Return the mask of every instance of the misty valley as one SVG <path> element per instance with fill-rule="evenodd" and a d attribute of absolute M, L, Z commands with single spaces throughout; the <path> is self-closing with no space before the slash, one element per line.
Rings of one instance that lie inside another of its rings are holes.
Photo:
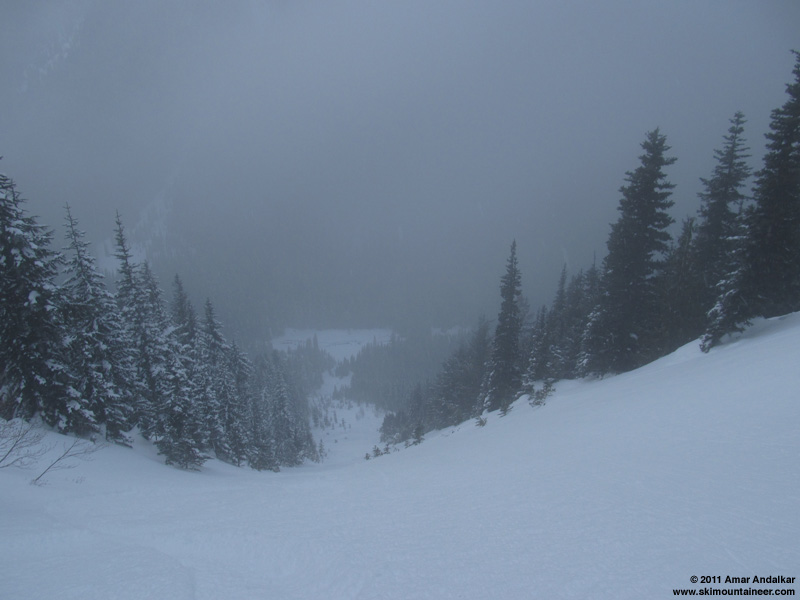
<path fill-rule="evenodd" d="M 800 11 L 777 2 L 755 7 L 622 6 L 502 3 L 325 4 L 145 2 L 125 6 L 91 0 L 34 1 L 0 9 L 0 182 L 0 598 L 230 598 L 653 598 L 678 595 L 794 595 L 800 561 L 798 351 L 800 347 L 800 52 L 776 46 L 799 42 Z M 729 33 L 751 32 L 749 51 Z"/>

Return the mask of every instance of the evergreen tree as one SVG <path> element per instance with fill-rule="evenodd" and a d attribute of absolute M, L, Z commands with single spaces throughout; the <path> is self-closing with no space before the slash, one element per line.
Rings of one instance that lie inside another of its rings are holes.
<path fill-rule="evenodd" d="M 693 245 L 704 288 L 700 307 L 705 314 L 716 301 L 718 283 L 729 274 L 731 269 L 730 257 L 734 249 L 734 241 L 738 231 L 738 221 L 747 197 L 744 188 L 751 172 L 746 160 L 749 156 L 743 135 L 745 119 L 741 112 L 737 112 L 730 121 L 731 125 L 725 138 L 723 147 L 714 151 L 717 163 L 710 179 L 701 179 L 705 190 L 698 195 L 701 201 L 700 216 Z"/>
<path fill-rule="evenodd" d="M 18 417 L 29 419 L 39 412 L 50 425 L 65 431 L 71 426 L 70 412 L 81 409 L 80 405 L 69 400 L 64 386 L 65 368 L 62 333 L 57 317 L 60 300 L 55 278 L 58 273 L 61 257 L 50 248 L 52 232 L 25 214 L 24 202 L 11 179 L 0 173 L 0 417 L 7 419 Z"/>
<path fill-rule="evenodd" d="M 142 265 L 134 265 L 120 216 L 117 214 L 116 241 L 116 255 L 120 263 L 117 291 L 117 301 L 124 324 L 123 336 L 132 350 L 135 373 L 135 389 L 137 397 L 135 418 L 144 437 L 153 441 L 167 463 L 186 469 L 198 469 L 207 458 L 203 453 L 203 417 L 195 403 L 190 382 L 194 374 L 188 370 L 190 363 L 183 353 L 176 328 L 168 314 L 161 289 L 147 262 Z"/>
<path fill-rule="evenodd" d="M 170 336 L 173 351 L 179 362 L 179 367 L 185 385 L 189 387 L 186 393 L 192 404 L 191 412 L 195 415 L 195 430 L 192 435 L 199 448 L 208 450 L 208 437 L 205 433 L 202 397 L 206 380 L 203 375 L 199 348 L 201 344 L 196 312 L 184 288 L 180 277 L 176 274 L 173 280 L 173 297 L 170 305 L 169 318 L 173 329 Z"/>
<path fill-rule="evenodd" d="M 182 281 L 176 273 L 173 283 L 173 287 L 174 293 L 171 305 L 171 314 L 172 320 L 176 328 L 176 333 L 179 344 L 186 349 L 185 353 L 190 353 L 193 349 L 197 341 L 198 324 L 197 319 L 197 314 L 184 288 Z"/>
<path fill-rule="evenodd" d="M 388 444 L 401 442 L 405 440 L 408 447 L 408 440 L 415 438 L 415 444 L 420 443 L 425 432 L 432 430 L 437 426 L 434 422 L 436 411 L 436 401 L 430 394 L 429 387 L 418 382 L 413 388 L 406 403 L 405 408 L 394 413 L 387 414 L 380 428 L 381 440 Z"/>
<path fill-rule="evenodd" d="M 782 107 L 773 111 L 763 169 L 757 173 L 753 202 L 736 225 L 734 234 L 730 238 L 728 259 L 725 264 L 724 275 L 716 287 L 716 302 L 708 314 L 708 324 L 701 341 L 701 347 L 705 352 L 718 343 L 725 334 L 740 331 L 756 316 L 775 316 L 800 309 L 800 53 L 794 52 L 796 61 L 793 73 L 795 81 L 787 86 L 788 99 Z"/>
<path fill-rule="evenodd" d="M 133 321 L 131 314 L 135 308 L 136 301 L 135 268 L 130 247 L 126 237 L 121 215 L 117 211 L 115 221 L 115 257 L 119 261 L 117 285 L 117 302 L 121 312 L 127 321 Z"/>
<path fill-rule="evenodd" d="M 547 377 L 556 380 L 568 377 L 569 371 L 569 359 L 567 353 L 567 344 L 568 324 L 566 287 L 567 277 L 566 265 L 563 265 L 557 289 L 551 308 L 548 312 L 546 324 L 548 345 Z"/>
<path fill-rule="evenodd" d="M 506 411 L 520 389 L 521 383 L 519 347 L 520 347 L 521 315 L 518 301 L 521 295 L 521 278 L 516 255 L 516 241 L 511 244 L 510 255 L 507 262 L 506 273 L 502 276 L 500 289 L 502 302 L 498 317 L 498 323 L 496 328 L 483 396 L 483 407 L 491 411 L 499 409 Z"/>
<path fill-rule="evenodd" d="M 663 353 L 671 352 L 686 343 L 697 338 L 704 331 L 707 309 L 704 305 L 705 287 L 703 280 L 703 267 L 694 246 L 696 228 L 694 218 L 688 218 L 683 222 L 681 232 L 676 242 L 666 257 L 664 275 L 661 279 L 660 294 L 662 302 L 662 320 L 664 327 L 664 340 Z"/>
<path fill-rule="evenodd" d="M 550 341 L 550 331 L 548 327 L 548 310 L 546 306 L 542 306 L 538 312 L 531 336 L 530 352 L 525 373 L 523 377 L 522 389 L 527 395 L 535 392 L 537 382 L 552 382 L 552 358 L 550 352 L 552 345 Z"/>
<path fill-rule="evenodd" d="M 195 439 L 201 416 L 192 410 L 189 379 L 190 374 L 185 370 L 180 347 L 176 335 L 176 331 L 169 318 L 161 289 L 147 262 L 145 262 L 137 274 L 137 288 L 141 297 L 139 310 L 141 317 L 139 347 L 142 353 L 141 360 L 144 367 L 142 374 L 147 386 L 148 413 L 152 419 L 153 432 L 158 438 L 169 434 L 167 424 L 173 417 L 172 412 L 187 423 L 182 423 L 178 429 L 188 432 L 187 436 Z M 173 422 L 172 430 L 176 430 Z"/>
<path fill-rule="evenodd" d="M 414 386 L 419 382 L 435 378 L 441 364 L 452 351 L 451 338 L 444 335 L 432 335 L 429 330 L 422 334 L 416 332 L 403 338 L 393 335 L 388 344 L 371 343 L 364 346 L 349 364 L 352 375 L 348 392 L 349 397 L 359 402 L 372 403 L 389 411 L 397 411 L 405 409 Z M 478 400 L 477 396 L 472 399 L 474 404 Z"/>
<path fill-rule="evenodd" d="M 770 317 L 800 310 L 800 53 L 795 51 L 794 82 L 787 85 L 788 99 L 781 108 L 775 109 L 771 114 L 770 132 L 765 135 L 768 140 L 763 169 L 758 173 L 754 191 L 754 202 L 746 217 L 747 237 L 744 250 L 745 276 L 743 293 L 753 315 Z"/>
<path fill-rule="evenodd" d="M 186 470 L 198 470 L 207 459 L 198 440 L 199 419 L 193 401 L 187 375 L 183 368 L 183 364 L 177 352 L 166 355 L 167 362 L 164 376 L 167 394 L 161 399 L 160 413 L 155 429 L 154 442 L 159 451 L 165 458 L 165 463 Z"/>
<path fill-rule="evenodd" d="M 235 400 L 233 376 L 229 369 L 228 354 L 230 348 L 224 338 L 211 301 L 206 300 L 200 339 L 199 368 L 195 376 L 200 385 L 197 389 L 196 401 L 203 416 L 204 438 L 207 447 L 215 452 L 217 457 L 223 460 L 232 461 L 227 432 L 233 423 L 232 407 Z"/>
<path fill-rule="evenodd" d="M 193 397 L 190 381 L 191 373 L 187 372 L 174 326 L 169 318 L 161 289 L 147 262 L 138 271 L 136 285 L 140 299 L 139 313 L 143 322 L 137 329 L 140 333 L 140 357 L 145 390 L 146 414 L 148 418 L 148 432 L 167 463 L 183 469 L 197 470 L 207 458 L 203 451 L 202 434 L 205 415 L 200 413 Z"/>
<path fill-rule="evenodd" d="M 172 360 L 174 349 L 169 346 L 171 341 L 168 337 L 169 324 L 160 290 L 147 262 L 135 271 L 134 288 L 134 303 L 133 326 L 137 375 L 143 394 L 138 407 L 140 427 L 146 438 L 158 439 L 166 435 L 166 424 L 169 420 L 170 398 L 177 391 L 177 382 L 173 380 L 170 370 L 175 367 Z"/>
<path fill-rule="evenodd" d="M 589 311 L 585 309 L 586 297 L 586 276 L 582 270 L 571 278 L 566 290 L 565 321 L 565 330 L 563 338 L 560 343 L 564 357 L 564 370 L 559 378 L 572 378 L 577 377 L 579 356 L 580 355 L 582 335 L 586 324 L 586 318 Z"/>
<path fill-rule="evenodd" d="M 302 462 L 303 449 L 301 436 L 302 428 L 298 422 L 292 404 L 292 397 L 280 359 L 276 352 L 272 358 L 266 386 L 263 391 L 263 400 L 266 406 L 266 431 L 271 442 L 276 463 L 283 466 L 294 466 Z"/>
<path fill-rule="evenodd" d="M 583 280 L 583 289 L 582 300 L 580 306 L 580 312 L 584 320 L 588 320 L 588 315 L 598 303 L 599 299 L 601 274 L 594 260 L 592 266 L 585 272 Z"/>
<path fill-rule="evenodd" d="M 657 129 L 648 133 L 642 145 L 644 151 L 639 168 L 626 174 L 627 185 L 621 186 L 620 217 L 612 226 L 607 244 L 608 252 L 604 265 L 599 306 L 591 321 L 596 348 L 591 357 L 590 370 L 600 372 L 619 372 L 634 369 L 654 359 L 662 353 L 664 332 L 660 319 L 660 305 L 657 282 L 663 271 L 663 258 L 669 249 L 670 234 L 667 230 L 673 221 L 666 211 L 674 204 L 670 199 L 672 184 L 667 182 L 663 169 L 675 162 L 676 158 L 665 156 L 669 149 L 665 137 Z"/>
<path fill-rule="evenodd" d="M 594 261 L 592 265 L 587 271 L 584 276 L 582 301 L 580 305 L 581 323 L 579 350 L 576 358 L 575 373 L 576 377 L 584 377 L 592 372 L 593 366 L 596 362 L 595 356 L 599 352 L 600 342 L 599 335 L 594 334 L 600 330 L 596 323 L 599 316 L 599 306 L 601 274 Z"/>
<path fill-rule="evenodd" d="M 530 332 L 529 341 L 526 347 L 527 362 L 523 378 L 523 390 L 532 396 L 536 391 L 536 382 L 542 382 L 549 389 L 556 380 L 578 377 L 581 357 L 583 336 L 589 312 L 596 301 L 595 289 L 597 276 L 595 267 L 587 276 L 582 271 L 571 277 L 568 284 L 566 265 L 562 269 L 554 300 L 550 307 L 542 306 L 538 313 Z"/>
<path fill-rule="evenodd" d="M 66 279 L 62 287 L 64 299 L 61 309 L 61 321 L 65 331 L 69 379 L 69 394 L 76 409 L 69 412 L 67 430 L 83 435 L 96 431 L 104 424 L 106 439 L 125 444 L 130 442 L 123 433 L 131 428 L 133 396 L 133 366 L 131 353 L 123 343 L 122 325 L 112 296 L 105 286 L 101 275 L 96 271 L 94 259 L 82 232 L 67 205 L 66 218 L 67 259 L 65 273 Z"/>
<path fill-rule="evenodd" d="M 303 412 L 301 405 L 304 399 L 300 398 L 289 382 L 285 364 L 277 351 L 270 355 L 260 357 L 254 370 L 253 383 L 258 392 L 253 399 L 251 441 L 248 461 L 254 469 L 271 469 L 276 470 L 281 466 L 295 466 L 300 464 L 307 458 L 318 461 L 317 447 L 313 440 L 307 419 L 300 416 Z"/>
<path fill-rule="evenodd" d="M 252 375 L 252 366 L 234 341 L 227 355 L 228 369 L 233 378 L 233 398 L 229 411 L 229 421 L 226 426 L 226 433 L 229 450 L 229 460 L 238 466 L 248 459 L 248 446 L 252 443 L 249 426 L 251 418 L 250 380 Z"/>
<path fill-rule="evenodd" d="M 247 461 L 251 468 L 258 470 L 278 470 L 278 463 L 275 453 L 275 448 L 267 428 L 269 403 L 265 393 L 271 369 L 269 357 L 265 355 L 257 356 L 252 373 L 251 382 L 249 386 L 250 414 L 248 437 L 250 441 L 247 448 Z"/>
<path fill-rule="evenodd" d="M 153 416 L 150 405 L 147 403 L 145 373 L 149 370 L 144 353 L 143 337 L 144 333 L 143 295 L 137 282 L 136 269 L 120 215 L 117 211 L 115 222 L 115 257 L 118 261 L 115 300 L 118 308 L 121 324 L 119 343 L 129 350 L 133 376 L 129 390 L 132 402 L 132 422 L 139 426 L 144 436 L 149 438 L 152 427 Z"/>
<path fill-rule="evenodd" d="M 728 273 L 716 284 L 717 300 L 714 306 L 708 311 L 706 328 L 701 338 L 700 346 L 702 351 L 707 352 L 714 346 L 718 344 L 722 337 L 727 334 L 741 331 L 750 324 L 749 318 L 753 315 L 753 310 L 742 293 L 746 270 L 745 262 L 746 224 L 740 219 L 738 226 L 738 234 L 732 236 L 732 249 L 729 258 Z"/>
<path fill-rule="evenodd" d="M 479 396 L 490 349 L 489 324 L 485 318 L 481 318 L 476 329 L 468 340 L 461 343 L 453 354 L 445 360 L 432 388 L 432 396 L 429 411 L 430 427 L 435 429 L 457 424 L 475 416 L 475 398 Z"/>
<path fill-rule="evenodd" d="M 707 351 L 725 333 L 740 329 L 739 318 L 746 320 L 747 309 L 739 292 L 742 281 L 745 231 L 743 206 L 747 198 L 743 189 L 750 175 L 750 169 L 745 160 L 749 157 L 743 136 L 744 115 L 738 111 L 731 120 L 731 124 L 722 149 L 714 151 L 717 162 L 711 179 L 702 179 L 705 189 L 701 195 L 700 221 L 694 246 L 695 261 L 702 286 L 698 304 L 690 314 L 693 321 L 702 319 L 703 329 L 701 348 Z"/>

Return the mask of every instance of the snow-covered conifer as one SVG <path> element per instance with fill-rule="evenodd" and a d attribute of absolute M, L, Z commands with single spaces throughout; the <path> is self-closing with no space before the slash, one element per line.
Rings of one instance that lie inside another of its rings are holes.
<path fill-rule="evenodd" d="M 64 384 L 65 373 L 63 332 L 57 320 L 60 297 L 55 281 L 61 260 L 59 255 L 50 248 L 52 232 L 25 213 L 23 200 L 11 179 L 0 173 L 0 417 L 7 419 L 18 417 L 29 419 L 39 411 L 48 423 L 63 430 L 69 429 L 68 412 L 76 407 L 68 398 Z"/>
<path fill-rule="evenodd" d="M 60 311 L 66 342 L 69 393 L 76 409 L 68 412 L 68 430 L 83 435 L 97 430 L 99 426 L 104 425 L 106 438 L 114 442 L 129 443 L 124 432 L 130 429 L 133 403 L 133 366 L 131 350 L 124 343 L 123 327 L 112 294 L 106 289 L 102 277 L 95 268 L 95 261 L 71 211 L 67 205 L 65 226 L 67 243 L 66 256 L 65 281 L 62 286 L 63 300 Z"/>

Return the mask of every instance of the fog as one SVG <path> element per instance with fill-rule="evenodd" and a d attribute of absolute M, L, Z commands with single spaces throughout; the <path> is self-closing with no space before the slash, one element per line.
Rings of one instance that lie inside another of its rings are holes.
<path fill-rule="evenodd" d="M 739 109 L 747 116 L 746 134 L 757 169 L 771 110 L 783 104 L 794 61 L 789 49 L 800 49 L 800 4 L 793 1 L 536 1 L 408 0 L 400 2 L 255 0 L 234 2 L 140 0 L 136 2 L 7 0 L 0 7 L 0 169 L 15 179 L 32 212 L 61 235 L 65 202 L 93 241 L 111 239 L 117 209 L 134 241 L 145 248 L 166 289 L 177 271 L 198 306 L 209 296 L 235 336 L 262 336 L 283 326 L 444 326 L 473 324 L 482 311 L 492 316 L 499 304 L 498 284 L 512 239 L 517 240 L 524 289 L 534 305 L 550 301 L 563 263 L 573 272 L 602 259 L 626 171 L 636 168 L 645 132 L 660 126 L 679 161 L 667 171 L 675 187 L 673 215 L 677 222 L 696 211 L 700 177 L 709 176 L 730 117 Z"/>

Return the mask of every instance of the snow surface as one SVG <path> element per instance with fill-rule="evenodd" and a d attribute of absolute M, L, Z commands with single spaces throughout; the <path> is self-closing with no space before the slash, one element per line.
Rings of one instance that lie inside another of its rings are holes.
<path fill-rule="evenodd" d="M 691 575 L 800 576 L 800 368 L 800 313 L 758 323 L 745 334 L 705 355 L 693 343 L 635 372 L 598 381 L 561 382 L 542 408 L 519 401 L 505 418 L 492 413 L 485 428 L 469 423 L 432 434 L 420 445 L 367 461 L 363 457 L 377 439 L 378 416 L 368 411 L 358 419 L 358 407 L 338 409 L 350 427 L 331 432 L 331 461 L 262 474 L 211 460 L 198 474 L 166 467 L 150 446 L 140 441 L 133 449 L 106 447 L 72 469 L 50 472 L 43 487 L 29 485 L 37 470 L 0 469 L 0 598 L 119 599 L 230 599 L 667 598 L 678 588 L 692 588 Z M 65 439 L 50 433 L 48 439 L 60 446 Z"/>

